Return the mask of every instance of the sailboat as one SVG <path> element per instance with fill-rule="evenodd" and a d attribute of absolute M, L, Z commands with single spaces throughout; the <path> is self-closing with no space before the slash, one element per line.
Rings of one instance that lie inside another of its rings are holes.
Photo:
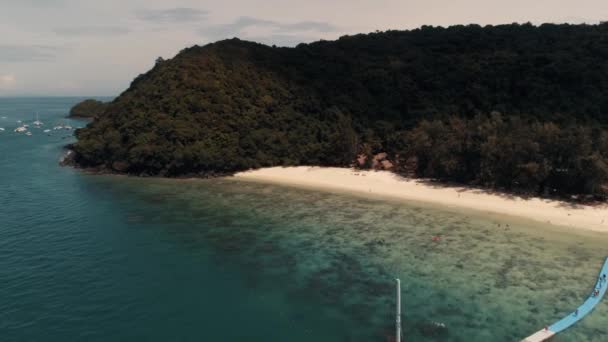
<path fill-rule="evenodd" d="M 34 125 L 39 128 L 40 126 L 45 125 L 39 120 L 38 113 L 36 113 L 36 119 L 33 123 L 33 125 Z"/>

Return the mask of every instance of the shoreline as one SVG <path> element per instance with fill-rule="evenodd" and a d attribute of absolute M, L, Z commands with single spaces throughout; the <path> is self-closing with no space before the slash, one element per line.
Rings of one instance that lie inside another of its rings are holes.
<path fill-rule="evenodd" d="M 461 186 L 435 185 L 423 180 L 405 178 L 388 171 L 371 171 L 329 167 L 274 167 L 237 173 L 233 177 L 240 180 L 280 184 L 325 191 L 344 191 L 370 197 L 420 202 L 451 208 L 459 208 L 526 219 L 546 224 L 580 230 L 608 233 L 608 204 L 592 205 L 574 204 L 557 200 L 551 200 L 534 197 L 524 198 L 513 195 L 496 193 L 479 189 Z"/>

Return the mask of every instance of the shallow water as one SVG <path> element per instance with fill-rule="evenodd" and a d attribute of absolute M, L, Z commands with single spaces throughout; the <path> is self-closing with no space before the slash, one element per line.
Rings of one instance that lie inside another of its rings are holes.
<path fill-rule="evenodd" d="M 607 251 L 608 236 L 595 233 L 579 233 L 523 220 L 413 203 L 373 199 L 337 193 L 328 193 L 235 180 L 171 180 L 87 175 L 56 165 L 67 139 L 42 135 L 20 136 L 0 133 L 0 283 L 0 331 L 7 341 L 126 340 L 167 341 L 387 341 L 394 331 L 394 277 L 401 277 L 405 336 L 407 341 L 517 341 L 570 312 L 583 301 L 591 289 Z M 61 117 L 76 99 L 0 99 L 0 115 L 12 120 L 36 107 L 43 121 Z M 608 330 L 608 309 L 604 302 L 587 318 L 554 340 L 559 341 L 604 341 Z M 443 322 L 448 329 L 438 330 L 432 322 Z M 440 242 L 431 241 L 434 235 L 443 236 Z"/>

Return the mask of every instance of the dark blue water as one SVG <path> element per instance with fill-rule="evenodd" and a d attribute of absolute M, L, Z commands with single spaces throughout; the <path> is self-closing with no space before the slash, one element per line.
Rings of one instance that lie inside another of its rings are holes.
<path fill-rule="evenodd" d="M 328 340 L 339 340 L 344 331 L 344 326 L 333 326 L 331 320 L 309 309 L 306 296 L 295 296 L 286 303 L 285 293 L 276 293 L 273 288 L 286 286 L 288 275 L 275 279 L 243 264 L 233 254 L 238 247 L 214 247 L 198 236 L 198 229 L 205 230 L 205 223 L 190 217 L 168 218 L 160 222 L 148 220 L 175 203 L 166 203 L 156 198 L 141 198 L 131 191 L 139 188 L 119 179 L 89 176 L 58 165 L 65 144 L 72 141 L 69 131 L 52 131 L 49 136 L 41 130 L 66 122 L 80 127 L 87 122 L 64 120 L 68 109 L 80 99 L 0 99 L 0 126 L 6 129 L 0 136 L 0 338 L 4 341 L 64 341 L 75 340 L 98 341 L 140 340 L 153 341 L 249 340 L 256 341 L 309 340 L 312 333 Z M 46 125 L 43 129 L 32 129 L 32 137 L 11 132 L 18 125 L 17 120 L 32 121 L 34 111 Z M 186 210 L 190 204 L 177 204 L 176 210 Z M 308 322 L 296 327 L 296 321 Z"/>
<path fill-rule="evenodd" d="M 595 234 L 579 235 L 528 222 L 511 222 L 512 230 L 497 229 L 497 224 L 508 219 L 406 204 L 230 180 L 169 180 L 90 175 L 57 165 L 65 144 L 73 141 L 70 130 L 51 131 L 49 135 L 41 131 L 64 121 L 80 127 L 87 122 L 64 119 L 71 105 L 81 100 L 76 98 L 0 99 L 0 127 L 7 129 L 0 133 L 0 341 L 388 341 L 393 331 L 394 294 L 393 277 L 403 279 L 404 325 L 408 341 L 517 341 L 575 308 L 588 292 L 607 249 L 607 237 Z M 558 340 L 562 341 L 605 341 L 608 311 L 602 304 L 592 315 Z M 31 128 L 32 136 L 14 133 L 18 120 L 31 121 L 36 111 L 46 126 L 42 129 Z M 445 236 L 440 245 L 430 240 L 437 233 Z M 444 323 L 447 328 L 438 330 L 434 322 Z"/>

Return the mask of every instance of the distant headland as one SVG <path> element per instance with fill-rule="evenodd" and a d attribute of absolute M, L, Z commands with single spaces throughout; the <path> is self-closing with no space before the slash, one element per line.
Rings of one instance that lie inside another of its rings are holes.
<path fill-rule="evenodd" d="M 93 118 L 97 117 L 102 114 L 106 110 L 107 104 L 103 102 L 93 99 L 88 99 L 79 103 L 70 109 L 69 118 Z"/>

